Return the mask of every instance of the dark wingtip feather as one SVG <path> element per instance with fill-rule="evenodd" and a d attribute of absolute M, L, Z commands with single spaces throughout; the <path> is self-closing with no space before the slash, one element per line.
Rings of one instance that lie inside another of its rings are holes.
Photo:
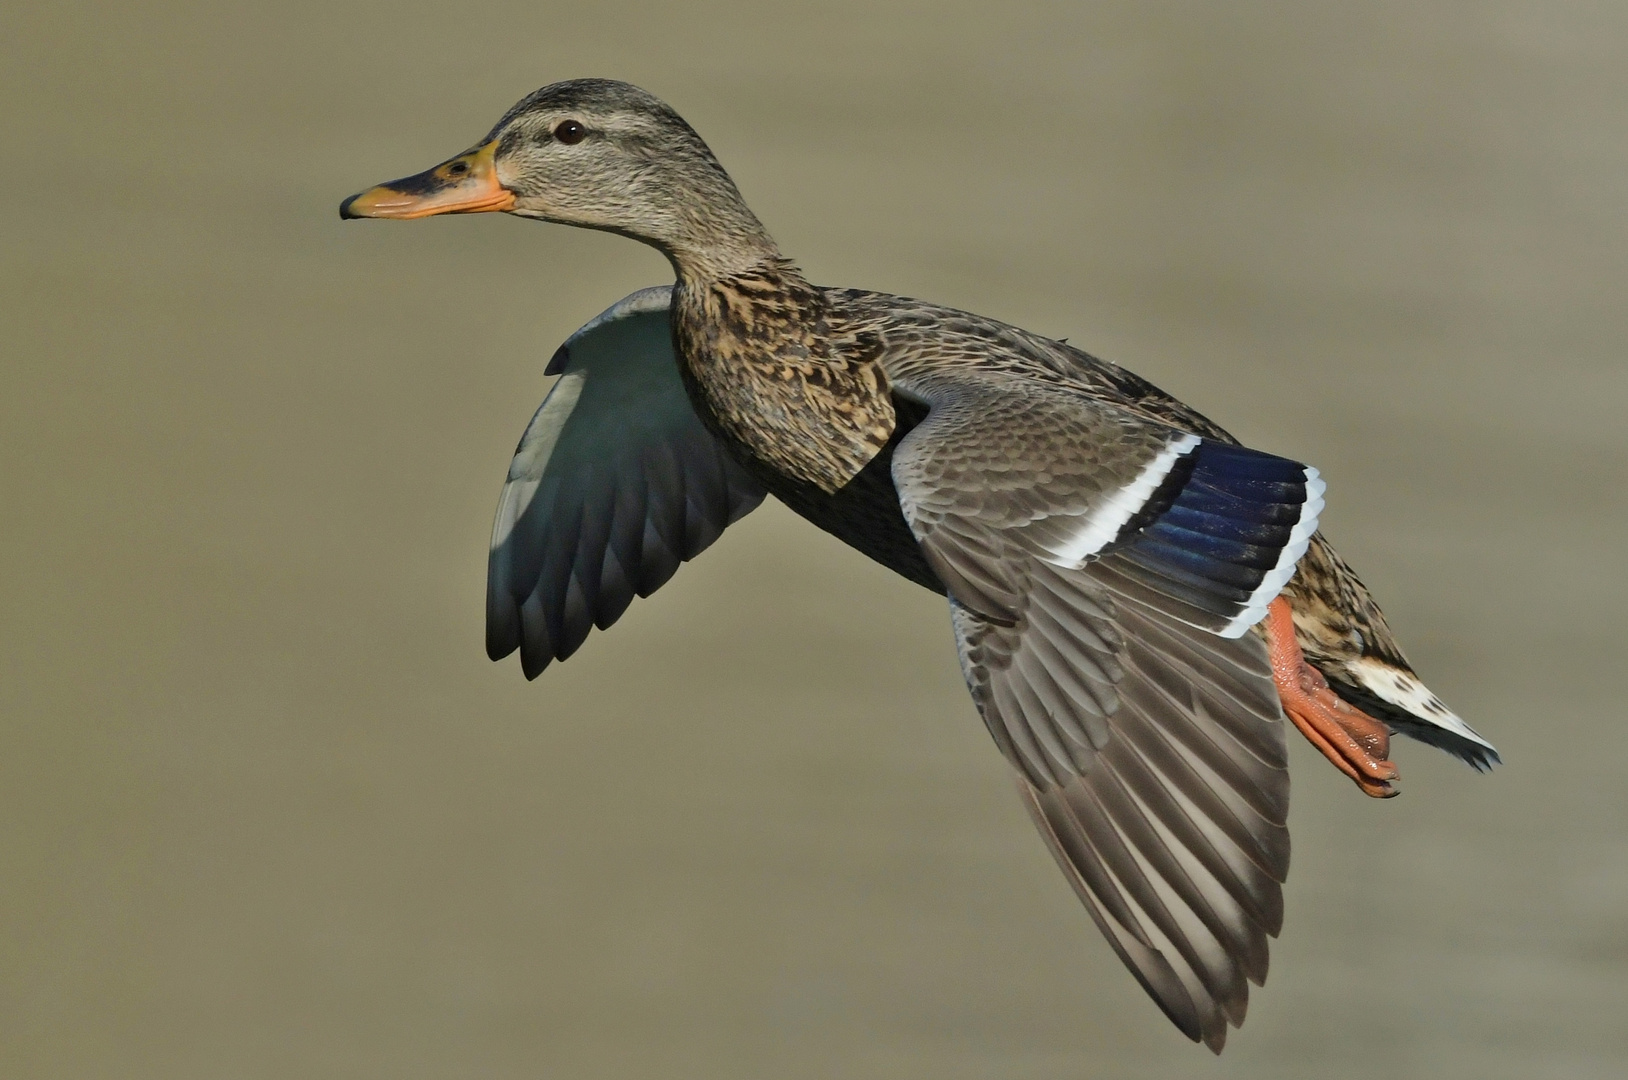
<path fill-rule="evenodd" d="M 521 623 L 520 642 L 520 654 L 523 672 L 528 680 L 535 679 L 553 660 L 554 652 L 545 614 L 539 596 L 534 592 L 521 603 L 519 611 Z"/>
<path fill-rule="evenodd" d="M 486 640 L 486 652 L 489 659 L 494 662 L 503 660 L 520 647 L 520 638 L 517 625 L 498 625 L 489 616 Z"/>
<path fill-rule="evenodd" d="M 520 645 L 522 638 L 522 627 L 519 606 L 506 588 L 507 583 L 500 578 L 501 570 L 495 558 L 489 575 L 491 579 L 487 596 L 485 645 L 488 657 L 494 661 L 501 660 L 514 652 Z"/>
<path fill-rule="evenodd" d="M 635 595 L 634 585 L 625 572 L 613 549 L 608 549 L 605 554 L 597 598 L 597 606 L 593 613 L 594 624 L 601 630 L 607 629 L 621 617 L 630 605 Z"/>
<path fill-rule="evenodd" d="M 541 640 L 528 637 L 521 645 L 520 652 L 522 671 L 528 681 L 534 680 L 554 661 L 553 650 L 545 638 Z"/>

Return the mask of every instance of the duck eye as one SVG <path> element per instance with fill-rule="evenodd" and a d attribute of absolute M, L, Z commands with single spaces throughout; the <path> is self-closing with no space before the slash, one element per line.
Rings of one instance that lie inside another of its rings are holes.
<path fill-rule="evenodd" d="M 469 171 L 469 166 L 467 162 L 460 160 L 450 164 L 447 169 L 448 174 L 454 176 L 460 176 Z"/>
<path fill-rule="evenodd" d="M 587 133 L 585 127 L 576 120 L 564 120 L 553 129 L 553 134 L 556 140 L 567 145 L 574 145 L 581 142 Z"/>

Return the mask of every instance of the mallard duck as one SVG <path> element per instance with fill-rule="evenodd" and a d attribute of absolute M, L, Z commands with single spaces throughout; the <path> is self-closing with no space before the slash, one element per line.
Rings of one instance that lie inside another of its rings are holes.
<path fill-rule="evenodd" d="M 1267 939 L 1279 933 L 1288 856 L 1285 716 L 1368 795 L 1394 794 L 1393 731 L 1439 746 L 1483 771 L 1500 759 L 1491 745 L 1443 705 L 1414 674 L 1367 589 L 1316 530 L 1325 488 L 1314 467 L 1246 448 L 1204 416 L 1112 362 L 991 319 L 899 296 L 811 285 L 778 248 L 703 140 L 663 101 L 624 82 L 590 79 L 554 83 L 524 98 L 472 149 L 428 170 L 345 199 L 341 217 L 406 218 L 491 211 L 617 233 L 656 247 L 671 262 L 676 282 L 627 297 L 569 337 L 546 369 L 559 377 L 522 437 L 501 496 L 490 552 L 487 646 L 494 660 L 518 650 L 528 678 L 577 650 L 595 624 L 603 630 L 771 493 L 804 518 L 912 581 L 946 596 L 966 684 L 1040 831 L 1091 916 L 1135 977 L 1182 1032 L 1218 1052 L 1268 971 Z"/>

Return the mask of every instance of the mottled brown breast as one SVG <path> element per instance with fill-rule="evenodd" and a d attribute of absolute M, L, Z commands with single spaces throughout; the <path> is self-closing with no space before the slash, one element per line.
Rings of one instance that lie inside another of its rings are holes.
<path fill-rule="evenodd" d="M 871 333 L 849 334 L 832 320 L 823 292 L 808 285 L 794 269 L 774 268 L 707 282 L 679 281 L 674 291 L 673 332 L 687 389 L 707 425 L 737 454 L 831 494 L 850 482 L 886 447 L 897 423 L 886 376 L 878 360 L 881 342 Z"/>

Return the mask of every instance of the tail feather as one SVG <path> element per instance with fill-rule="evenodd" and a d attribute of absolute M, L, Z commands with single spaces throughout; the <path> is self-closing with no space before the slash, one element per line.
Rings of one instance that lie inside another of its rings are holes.
<path fill-rule="evenodd" d="M 1495 747 L 1454 713 L 1410 671 L 1366 655 L 1346 664 L 1343 671 L 1332 673 L 1331 685 L 1341 697 L 1388 724 L 1394 731 L 1443 750 L 1463 760 L 1480 772 L 1486 772 L 1502 761 Z"/>

